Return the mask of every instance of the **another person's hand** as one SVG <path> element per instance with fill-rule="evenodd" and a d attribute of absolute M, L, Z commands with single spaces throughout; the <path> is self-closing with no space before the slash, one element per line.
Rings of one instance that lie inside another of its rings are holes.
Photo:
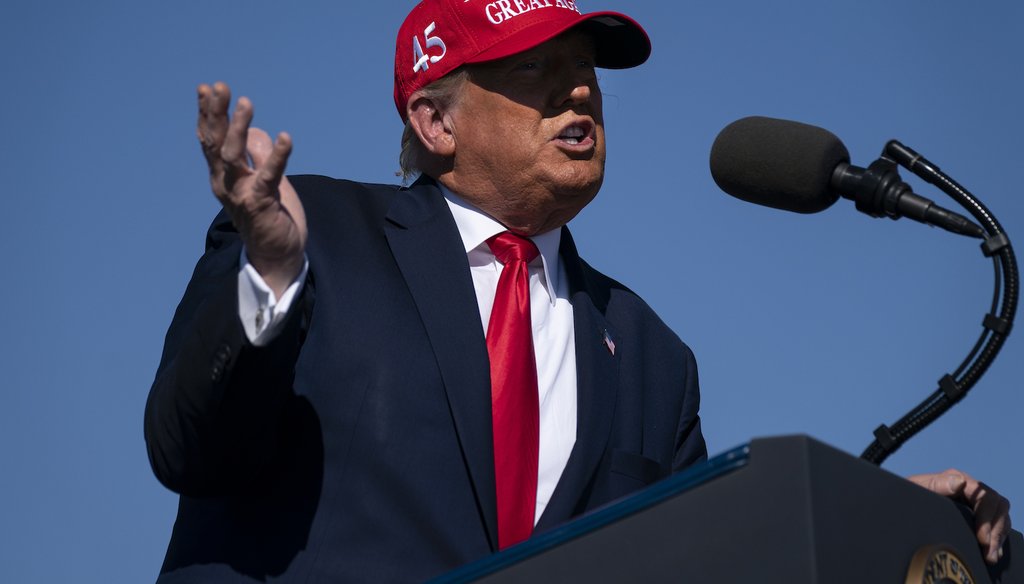
<path fill-rule="evenodd" d="M 237 101 L 233 117 L 229 117 L 227 110 L 231 100 L 230 88 L 219 81 L 212 86 L 204 84 L 198 87 L 199 112 L 197 133 L 209 167 L 211 186 L 214 194 L 228 212 L 244 243 L 249 261 L 279 298 L 301 271 L 304 261 L 307 227 L 303 208 L 294 189 L 283 174 L 292 146 L 290 136 L 282 131 L 273 144 L 267 133 L 257 128 L 249 128 L 253 115 L 253 104 L 244 96 Z"/>
<path fill-rule="evenodd" d="M 995 565 L 1003 555 L 1003 545 L 1011 529 L 1011 521 L 1009 515 L 1010 502 L 986 484 L 978 481 L 966 473 L 953 469 L 940 473 L 915 475 L 907 478 L 913 482 L 938 494 L 966 503 L 974 511 L 976 535 L 988 563 Z"/>

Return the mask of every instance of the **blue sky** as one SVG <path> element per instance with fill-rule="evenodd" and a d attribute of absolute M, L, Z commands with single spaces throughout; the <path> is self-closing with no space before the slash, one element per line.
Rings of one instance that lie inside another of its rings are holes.
<path fill-rule="evenodd" d="M 1023 9 L 1019 3 L 936 1 L 640 3 L 578 0 L 584 10 L 620 9 L 644 23 L 654 43 L 653 58 L 641 69 L 602 73 L 609 152 L 608 176 L 600 196 L 571 225 L 584 258 L 640 293 L 696 352 L 701 369 L 704 429 L 713 453 L 759 436 L 806 433 L 858 455 L 879 423 L 891 423 L 933 390 L 937 379 L 955 368 L 973 345 L 992 294 L 991 268 L 975 242 L 909 222 L 869 219 L 844 201 L 814 217 L 750 206 L 719 193 L 708 173 L 707 155 L 717 131 L 734 119 L 753 114 L 799 120 L 827 128 L 844 140 L 855 163 L 865 166 L 895 137 L 931 159 L 987 203 L 1012 237 L 1024 233 L 1024 206 L 1015 179 L 1024 156 Z M 65 2 L 44 1 L 6 5 L 0 23 L 0 128 L 0 181 L 6 192 L 0 243 L 7 273 L 0 291 L 5 335 L 0 361 L 5 380 L 0 425 L 0 582 L 141 582 L 155 579 L 175 514 L 176 497 L 158 484 L 148 468 L 142 436 L 142 412 L 167 325 L 202 248 L 205 229 L 217 209 L 194 133 L 195 85 L 220 79 L 255 102 L 257 126 L 291 133 L 296 144 L 289 170 L 384 183 L 394 181 L 401 126 L 391 98 L 394 34 L 412 2 Z M 1024 526 L 1024 469 L 1020 462 L 1023 359 L 1019 332 L 968 398 L 892 457 L 885 468 L 900 474 L 958 466 L 996 486 L 1016 503 L 1015 524 Z M 918 192 L 952 206 L 941 194 L 904 174 Z"/>

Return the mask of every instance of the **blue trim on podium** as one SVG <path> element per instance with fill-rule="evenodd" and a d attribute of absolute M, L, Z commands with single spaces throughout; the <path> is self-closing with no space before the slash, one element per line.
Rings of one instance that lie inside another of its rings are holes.
<path fill-rule="evenodd" d="M 748 443 L 718 455 L 704 462 L 656 483 L 636 494 L 625 498 L 495 554 L 464 566 L 430 581 L 435 584 L 448 584 L 470 582 L 499 571 L 551 548 L 574 539 L 660 503 L 680 493 L 687 491 L 746 465 L 749 459 L 750 447 Z"/>

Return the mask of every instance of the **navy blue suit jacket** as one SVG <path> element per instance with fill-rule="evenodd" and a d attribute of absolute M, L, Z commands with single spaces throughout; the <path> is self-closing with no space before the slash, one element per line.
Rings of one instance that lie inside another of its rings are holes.
<path fill-rule="evenodd" d="M 313 176 L 293 177 L 308 216 L 310 270 L 305 290 L 287 318 L 283 332 L 266 348 L 249 345 L 237 316 L 238 236 L 223 212 L 210 229 L 206 248 L 167 334 L 164 354 L 146 407 L 145 432 L 151 463 L 161 483 L 181 494 L 178 514 L 159 582 L 286 582 L 421 581 L 497 550 L 488 357 L 466 255 L 454 222 L 436 184 L 424 179 L 409 188 L 354 183 Z M 699 392 L 693 354 L 635 294 L 582 262 L 566 229 L 560 251 L 569 275 L 574 318 L 578 379 L 578 435 L 569 462 L 537 527 L 538 532 L 632 492 L 706 457 L 698 415 Z M 603 341 L 606 332 L 615 343 L 614 355 Z"/>

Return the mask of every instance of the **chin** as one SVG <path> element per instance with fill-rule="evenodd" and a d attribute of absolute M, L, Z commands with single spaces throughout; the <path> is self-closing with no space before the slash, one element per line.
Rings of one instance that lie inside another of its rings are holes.
<path fill-rule="evenodd" d="M 604 168 L 603 161 L 592 160 L 576 161 L 563 166 L 557 176 L 553 177 L 553 181 L 557 186 L 555 190 L 567 196 L 587 196 L 592 199 L 601 187 L 604 177 Z"/>
<path fill-rule="evenodd" d="M 559 226 L 566 224 L 585 208 L 596 196 L 601 186 L 602 180 L 600 178 L 596 180 L 565 187 L 562 191 L 555 193 L 555 201 L 553 206 L 561 210 L 557 214 Z"/>
<path fill-rule="evenodd" d="M 577 180 L 563 182 L 562 187 L 559 191 L 559 198 L 575 200 L 580 200 L 585 205 L 595 198 L 603 183 L 603 174 L 587 177 L 575 177 Z"/>

